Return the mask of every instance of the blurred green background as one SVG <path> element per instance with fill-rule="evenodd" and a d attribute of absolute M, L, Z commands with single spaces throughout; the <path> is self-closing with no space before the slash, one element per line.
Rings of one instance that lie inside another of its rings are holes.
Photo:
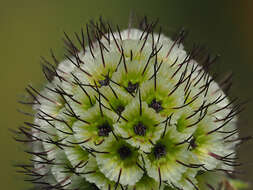
<path fill-rule="evenodd" d="M 62 40 L 64 30 L 71 35 L 74 31 L 79 31 L 81 27 L 91 19 L 97 19 L 101 16 L 108 20 L 121 26 L 127 26 L 130 11 L 134 11 L 140 17 L 144 15 L 154 19 L 159 18 L 161 26 L 164 26 L 165 31 L 175 31 L 180 27 L 184 27 L 190 31 L 187 44 L 198 42 L 207 46 L 211 52 L 221 54 L 221 58 L 217 67 L 220 74 L 230 71 L 234 72 L 234 85 L 232 91 L 232 96 L 238 96 L 244 99 L 252 99 L 253 93 L 253 54 L 252 50 L 253 38 L 253 1 L 249 0 L 237 1 L 239 0 L 212 0 L 208 1 L 198 0 L 191 1 L 187 0 L 128 0 L 126 1 L 116 0 L 9 0 L 0 0 L 1 4 L 0 9 L 0 80 L 1 84 L 0 97 L 0 117 L 1 121 L 0 132 L 0 144 L 1 148 L 0 155 L 0 189 L 16 190 L 27 189 L 28 185 L 22 181 L 22 176 L 16 174 L 12 165 L 24 161 L 27 157 L 22 151 L 22 147 L 12 140 L 11 135 L 8 129 L 14 129 L 21 125 L 23 121 L 28 119 L 25 115 L 19 114 L 16 110 L 23 107 L 16 102 L 24 95 L 24 89 L 29 83 L 39 88 L 45 81 L 41 71 L 40 60 L 40 56 L 49 57 L 49 50 L 51 47 L 59 58 L 63 58 L 63 54 L 64 50 Z M 246 164 L 241 168 L 246 172 L 240 177 L 246 180 L 253 181 L 253 151 L 251 143 L 247 143 L 239 149 L 239 153 L 241 161 Z M 253 134 L 252 123 L 253 125 L 253 103 L 249 101 L 246 111 L 241 114 L 239 126 L 242 135 L 246 135 Z"/>

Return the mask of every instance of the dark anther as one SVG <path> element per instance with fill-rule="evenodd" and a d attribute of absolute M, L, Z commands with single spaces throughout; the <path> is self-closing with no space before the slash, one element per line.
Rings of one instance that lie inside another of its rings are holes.
<path fill-rule="evenodd" d="M 117 107 L 116 112 L 119 114 L 121 114 L 124 110 L 125 109 L 123 105 L 122 107 L 121 105 Z"/>
<path fill-rule="evenodd" d="M 140 122 L 138 124 L 134 126 L 134 130 L 135 134 L 139 135 L 140 136 L 145 136 L 147 128 L 147 127 Z"/>
<path fill-rule="evenodd" d="M 154 155 L 156 159 L 160 159 L 162 157 L 166 155 L 166 147 L 165 146 L 161 144 L 157 144 L 156 146 L 155 144 L 154 151 Z"/>
<path fill-rule="evenodd" d="M 131 156 L 131 152 L 130 148 L 126 146 L 122 146 L 122 147 L 118 149 L 118 153 L 119 153 L 121 159 L 123 160 L 130 156 Z"/>
<path fill-rule="evenodd" d="M 101 86 L 105 86 L 109 85 L 110 80 L 109 77 L 107 77 L 103 80 L 100 80 L 98 81 Z"/>
<path fill-rule="evenodd" d="M 132 82 L 128 82 L 128 87 L 127 85 L 126 90 L 130 93 L 134 93 L 138 87 L 140 85 L 137 83 L 133 84 Z"/>
<path fill-rule="evenodd" d="M 192 138 L 189 143 L 193 150 L 194 149 L 197 147 L 196 140 L 195 138 Z"/>
<path fill-rule="evenodd" d="M 157 101 L 156 99 L 153 99 L 149 105 L 149 107 L 153 108 L 157 113 L 161 111 L 162 109 L 163 111 L 163 107 L 161 105 L 161 101 Z"/>
<path fill-rule="evenodd" d="M 111 128 L 109 124 L 106 123 L 98 127 L 98 135 L 101 136 L 109 136 L 110 131 L 111 133 Z"/>

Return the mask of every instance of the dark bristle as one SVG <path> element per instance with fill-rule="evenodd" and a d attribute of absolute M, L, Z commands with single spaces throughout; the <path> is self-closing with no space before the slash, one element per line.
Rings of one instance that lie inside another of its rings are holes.
<path fill-rule="evenodd" d="M 76 170 L 84 167 L 88 164 L 88 161 L 84 162 L 85 161 L 82 161 L 80 162 L 75 166 L 74 167 L 71 165 L 66 164 L 65 168 L 64 166 L 65 170 L 60 172 L 63 173 L 67 173 L 74 174 L 78 176 L 87 174 L 95 173 L 96 171 L 80 172 L 79 172 Z"/>
<path fill-rule="evenodd" d="M 126 60 L 123 47 L 121 45 L 121 56 L 123 60 L 124 68 L 126 73 L 128 73 L 127 65 L 126 64 Z"/>
<path fill-rule="evenodd" d="M 117 31 L 119 35 L 121 42 L 122 40 L 122 38 L 119 26 L 117 24 L 116 28 L 117 26 Z"/>
<path fill-rule="evenodd" d="M 100 53 L 103 66 L 105 69 L 106 64 L 105 66 L 104 54 L 104 51 L 102 50 L 106 49 L 102 42 L 100 40 L 98 36 L 97 39 L 97 40 L 99 44 Z"/>
<path fill-rule="evenodd" d="M 77 33 L 75 33 L 75 35 L 78 41 L 82 48 L 84 53 L 85 53 L 86 49 L 85 48 L 84 32 L 82 27 L 81 30 L 81 39 Z"/>
<path fill-rule="evenodd" d="M 193 182 L 193 181 L 188 178 L 186 178 L 187 181 L 191 183 L 195 190 L 199 190 L 199 189 Z"/>
<path fill-rule="evenodd" d="M 206 186 L 211 190 L 215 190 L 215 188 L 211 185 L 207 183 L 206 182 Z"/>
<path fill-rule="evenodd" d="M 162 137 L 163 139 L 166 133 L 167 127 L 170 126 L 171 126 L 171 120 L 174 113 L 171 114 L 171 115 L 166 118 L 165 123 L 164 131 L 163 132 Z"/>
<path fill-rule="evenodd" d="M 184 30 L 180 30 L 182 31 L 178 32 L 175 38 L 173 38 L 174 41 L 169 50 L 166 56 L 167 57 L 168 57 L 175 46 L 176 44 L 180 44 L 183 40 L 184 39 L 186 34 Z"/>
<path fill-rule="evenodd" d="M 147 18 L 145 15 L 139 22 L 139 29 L 144 30 L 145 30 L 146 26 L 147 28 L 148 22 Z"/>
<path fill-rule="evenodd" d="M 92 104 L 93 106 L 93 103 L 90 96 L 83 86 L 82 85 L 79 79 L 72 73 L 71 75 L 72 75 L 75 81 L 74 83 L 73 81 L 73 83 L 78 85 L 82 90 L 84 93 L 88 98 L 91 106 Z"/>
<path fill-rule="evenodd" d="M 99 107 L 101 116 L 104 117 L 103 111 L 102 108 L 101 95 L 101 94 L 98 89 L 96 82 L 95 81 L 96 90 L 98 93 L 98 100 L 96 97 L 96 99 L 99 103 Z"/>
<path fill-rule="evenodd" d="M 119 172 L 118 177 L 116 184 L 114 188 L 114 190 L 118 190 L 117 189 L 119 185 L 122 172 L 122 167 Z"/>
<path fill-rule="evenodd" d="M 56 66 L 60 65 L 59 64 L 59 62 L 54 53 L 52 49 L 50 49 L 50 53 L 53 60 Z"/>
<path fill-rule="evenodd" d="M 98 127 L 98 135 L 101 136 L 105 136 L 103 137 L 108 136 L 109 136 L 109 134 L 112 130 L 110 125 L 107 123 L 103 124 L 102 125 Z"/>
<path fill-rule="evenodd" d="M 117 99 L 119 99 L 117 94 L 115 90 L 114 90 L 110 84 L 108 84 L 111 90 L 116 98 Z M 108 77 L 108 79 L 110 83 L 110 79 Z"/>
<path fill-rule="evenodd" d="M 136 92 L 137 89 L 139 85 L 138 83 L 133 84 L 130 80 L 130 82 L 128 82 L 128 87 L 127 85 L 126 89 L 129 93 L 133 93 Z"/>
<path fill-rule="evenodd" d="M 158 167 L 158 171 L 159 179 L 159 190 L 161 187 L 162 183 L 162 179 L 160 167 Z"/>
<path fill-rule="evenodd" d="M 154 71 L 154 89 L 156 92 L 157 84 L 157 73 L 156 69 L 157 65 L 157 53 L 155 57 Z"/>
<path fill-rule="evenodd" d="M 138 124 L 134 126 L 134 130 L 135 134 L 141 136 L 145 136 L 146 134 L 147 127 L 143 124 L 140 122 Z"/>
<path fill-rule="evenodd" d="M 95 59 L 95 58 L 93 51 L 93 47 L 94 49 L 93 44 L 92 39 L 91 39 L 89 30 L 89 26 L 87 25 L 86 24 L 86 29 L 88 41 L 88 44 L 90 52 L 93 58 Z"/>
<path fill-rule="evenodd" d="M 217 131 L 225 126 L 227 125 L 225 124 L 227 124 L 234 118 L 231 118 L 225 122 L 218 127 L 208 132 L 207 135 L 209 135 Z"/>
<path fill-rule="evenodd" d="M 144 41 L 140 50 L 141 53 L 146 44 L 148 37 L 150 33 L 150 29 L 151 25 L 149 25 L 147 32 L 143 40 L 144 40 Z"/>
<path fill-rule="evenodd" d="M 114 35 L 110 25 L 108 23 L 108 27 L 109 33 L 107 34 L 111 34 L 116 45 L 119 52 L 121 52 L 121 50 L 115 37 L 115 35 Z"/>
<path fill-rule="evenodd" d="M 118 151 L 120 158 L 123 160 L 131 156 L 132 153 L 129 147 L 125 146 L 123 146 L 119 148 Z"/>
<path fill-rule="evenodd" d="M 157 113 L 163 110 L 163 108 L 161 104 L 162 104 L 161 101 L 157 101 L 156 99 L 153 99 L 149 105 L 149 107 L 153 108 Z"/>
<path fill-rule="evenodd" d="M 161 61 L 156 69 L 154 73 L 149 79 L 150 80 L 155 77 L 156 77 L 156 76 L 158 72 L 161 67 L 162 63 L 163 65 L 163 60 L 161 60 Z M 156 79 L 155 78 L 155 80 L 156 80 Z"/>
<path fill-rule="evenodd" d="M 141 94 L 141 90 L 139 88 L 139 110 L 140 108 L 139 113 L 140 117 L 142 114 L 142 105 Z"/>
<path fill-rule="evenodd" d="M 34 93 L 30 92 L 32 91 L 27 88 L 25 88 L 26 91 L 32 99 L 32 101 L 30 102 L 19 101 L 19 103 L 24 104 L 42 104 L 40 102 Z"/>
<path fill-rule="evenodd" d="M 190 168 L 197 168 L 204 167 L 204 165 L 202 164 L 196 164 L 190 163 L 188 164 L 183 162 L 179 160 L 177 160 L 175 161 L 183 166 Z"/>
<path fill-rule="evenodd" d="M 69 147 L 69 148 L 73 148 L 74 146 L 69 145 L 65 144 L 62 142 L 64 139 L 64 138 L 57 140 L 53 140 L 52 138 L 48 137 L 48 140 L 44 140 L 44 142 L 49 143 L 56 146 L 57 147 L 62 150 L 64 150 L 64 148 Z"/>
<path fill-rule="evenodd" d="M 165 156 L 167 154 L 165 145 L 161 144 L 157 144 L 156 146 L 155 144 L 154 151 L 154 155 L 156 159 L 160 159 L 160 158 Z"/>
<path fill-rule="evenodd" d="M 37 90 L 30 85 L 27 86 L 32 90 L 29 92 L 32 92 L 33 90 L 34 94 L 36 94 L 41 97 L 45 99 L 46 100 L 47 100 L 52 103 L 58 106 L 59 104 L 59 103 L 43 95 Z M 33 94 L 28 92 L 29 91 L 26 91 L 31 95 Z"/>
<path fill-rule="evenodd" d="M 142 77 L 145 73 L 146 69 L 147 69 L 149 64 L 150 64 L 151 58 L 155 56 L 157 52 L 158 54 L 158 51 L 156 51 L 156 53 L 154 49 L 152 49 L 152 52 L 151 52 L 147 61 L 142 72 Z"/>
<path fill-rule="evenodd" d="M 52 82 L 55 76 L 55 75 L 54 71 L 44 64 L 42 64 L 42 70 L 46 79 L 50 82 Z"/>
<path fill-rule="evenodd" d="M 80 102 L 72 97 L 75 95 L 67 93 L 60 85 L 57 85 L 57 88 L 59 88 L 55 90 L 58 92 L 59 92 L 68 97 L 76 103 L 80 104 L 81 106 L 81 102 Z"/>

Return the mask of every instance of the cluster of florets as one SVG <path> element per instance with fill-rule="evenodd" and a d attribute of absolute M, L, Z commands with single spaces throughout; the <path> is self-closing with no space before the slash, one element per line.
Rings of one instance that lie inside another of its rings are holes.
<path fill-rule="evenodd" d="M 227 178 L 227 174 L 233 174 L 233 166 L 237 165 L 234 148 L 239 141 L 236 125 L 236 116 L 240 110 L 240 105 L 232 106 L 235 100 L 230 102 L 222 89 L 227 84 L 227 80 L 219 86 L 208 73 L 209 66 L 216 60 L 202 54 L 201 48 L 196 47 L 188 53 L 184 50 L 182 43 L 184 32 L 180 32 L 173 41 L 159 32 L 154 32 L 155 23 L 145 23 L 143 30 L 131 28 L 126 30 L 113 32 L 110 26 L 101 23 L 86 31 L 88 38 L 84 42 L 84 32 L 76 36 L 82 48 L 80 51 L 67 35 L 65 41 L 69 53 L 64 61 L 60 62 L 56 68 L 47 62 L 43 67 L 44 73 L 49 82 L 41 92 L 30 86 L 26 90 L 31 96 L 35 116 L 33 124 L 26 122 L 27 127 L 21 128 L 27 139 L 17 139 L 23 142 L 31 142 L 33 166 L 22 166 L 32 177 L 31 181 L 43 189 L 71 189 L 76 190 L 97 189 L 108 190 L 112 189 L 143 190 L 182 189 L 186 190 L 201 189 L 215 189 Z M 59 62 L 52 53 L 53 61 Z"/>

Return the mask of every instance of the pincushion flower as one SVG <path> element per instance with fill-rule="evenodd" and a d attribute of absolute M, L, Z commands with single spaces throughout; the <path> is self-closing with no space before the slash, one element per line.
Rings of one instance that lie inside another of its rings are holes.
<path fill-rule="evenodd" d="M 236 124 L 237 119 L 236 115 L 241 111 L 241 105 L 234 100 L 230 101 L 223 91 L 224 83 L 219 85 L 207 71 L 215 60 L 204 55 L 199 46 L 187 53 L 182 44 L 185 32 L 180 32 L 173 41 L 161 33 L 161 29 L 155 33 L 155 23 L 145 23 L 143 29 L 128 28 L 122 31 L 118 28 L 114 33 L 110 26 L 101 21 L 100 25 L 87 26 L 87 40 L 85 41 L 83 29 L 76 37 L 80 44 L 81 49 L 66 35 L 65 41 L 67 48 L 66 60 L 59 62 L 52 53 L 52 57 L 58 66 L 54 66 L 45 60 L 43 71 L 48 81 L 43 90 L 37 90 L 31 86 L 26 89 L 31 97 L 32 102 L 23 102 L 33 105 L 34 115 L 33 123 L 25 122 L 27 127 L 20 128 L 21 137 L 17 141 L 28 142 L 32 150 L 26 152 L 32 155 L 32 165 L 21 165 L 27 175 L 31 177 L 30 181 L 35 184 L 36 189 L 68 189 L 77 190 L 99 189 L 103 190 L 118 189 L 138 190 L 179 189 L 189 190 L 198 189 L 204 190 L 215 189 L 226 180 L 232 187 L 228 175 L 232 175 L 234 171 L 234 166 L 238 165 L 235 150 L 236 146 L 240 141 Z"/>

